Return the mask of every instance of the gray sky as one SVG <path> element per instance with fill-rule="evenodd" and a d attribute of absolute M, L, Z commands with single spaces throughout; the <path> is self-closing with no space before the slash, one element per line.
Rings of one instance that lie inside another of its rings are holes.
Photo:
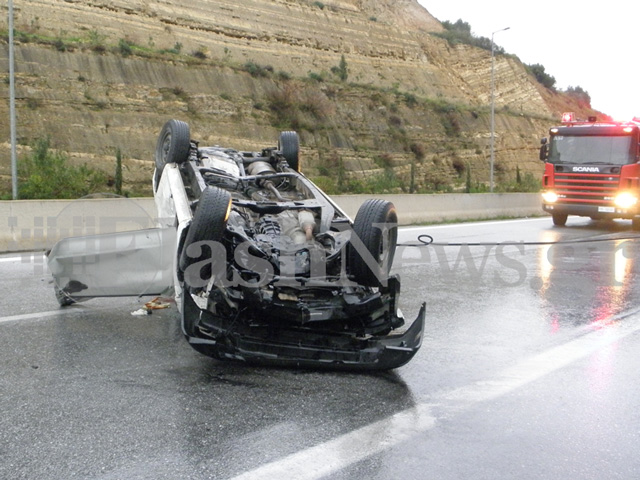
<path fill-rule="evenodd" d="M 640 117 L 640 18 L 640 0 L 621 0 L 601 3 L 563 2 L 556 1 L 524 2 L 501 0 L 418 0 L 437 20 L 454 22 L 460 18 L 471 25 L 473 35 L 491 38 L 492 33 L 506 27 L 511 27 L 506 31 L 495 33 L 494 42 L 527 64 L 542 64 L 547 73 L 556 78 L 556 88 L 565 89 L 569 86 L 580 86 L 591 95 L 592 107 L 619 120 L 629 120 L 635 116 Z"/>

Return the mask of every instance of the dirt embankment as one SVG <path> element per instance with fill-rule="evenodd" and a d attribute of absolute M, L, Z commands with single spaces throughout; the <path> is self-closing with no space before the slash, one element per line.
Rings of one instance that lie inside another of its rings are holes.
<path fill-rule="evenodd" d="M 305 172 L 335 180 L 336 169 L 345 178 L 365 178 L 391 171 L 400 180 L 418 190 L 441 186 L 461 186 L 469 170 L 475 182 L 488 180 L 490 73 L 490 52 L 462 45 L 453 47 L 429 33 L 443 29 L 415 0 L 327 0 L 323 2 L 300 0 L 197 0 L 190 2 L 138 0 L 92 1 L 24 0 L 16 10 L 15 28 L 28 35 L 19 36 L 16 48 L 16 76 L 19 143 L 26 145 L 43 136 L 51 136 L 52 145 L 69 153 L 73 161 L 89 161 L 111 172 L 117 147 L 125 156 L 125 183 L 132 191 L 148 193 L 155 138 L 165 120 L 176 117 L 190 122 L 194 139 L 248 150 L 274 144 L 279 130 L 296 128 L 302 134 Z M 566 98 L 543 89 L 514 57 L 496 57 L 496 171 L 506 181 L 518 170 L 537 174 L 542 165 L 536 160 L 538 139 L 561 110 L 569 110 Z M 0 144 L 0 172 L 6 184 L 9 171 L 9 145 Z M 7 44 L 0 49 L 1 71 L 8 71 Z M 8 122 L 0 124 L 2 139 L 9 139 Z M 8 101 L 0 103 L 0 115 L 8 118 Z M 0 96 L 8 97 L 7 80 L 0 87 Z M 585 107 L 575 104 L 573 110 L 584 111 Z"/>

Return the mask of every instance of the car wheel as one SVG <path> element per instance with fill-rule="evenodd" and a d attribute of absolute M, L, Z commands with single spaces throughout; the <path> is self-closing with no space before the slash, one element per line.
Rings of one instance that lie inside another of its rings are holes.
<path fill-rule="evenodd" d="M 190 148 L 190 129 L 188 124 L 182 121 L 173 119 L 166 122 L 162 129 L 158 138 L 155 153 L 155 185 L 157 186 L 161 177 L 162 170 L 167 163 L 184 163 L 188 159 Z"/>
<path fill-rule="evenodd" d="M 553 224 L 557 226 L 565 226 L 568 216 L 567 214 L 555 213 L 553 213 L 552 216 Z"/>
<path fill-rule="evenodd" d="M 202 192 L 191 223 L 188 229 L 180 256 L 179 267 L 183 272 L 192 264 L 207 259 L 207 253 L 210 257 L 213 252 L 208 252 L 203 248 L 199 257 L 187 254 L 188 247 L 194 243 L 205 241 L 218 242 L 224 234 L 232 202 L 230 193 L 220 188 L 208 186 Z M 200 272 L 202 279 L 208 279 L 211 275 L 210 264 Z"/>
<path fill-rule="evenodd" d="M 285 158 L 290 167 L 296 171 L 300 172 L 299 155 L 299 137 L 296 131 L 284 131 L 280 133 L 278 147 L 282 154 Z"/>
<path fill-rule="evenodd" d="M 369 199 L 364 202 L 359 209 L 354 220 L 352 234 L 358 239 L 352 239 L 348 248 L 348 270 L 355 282 L 366 286 L 379 286 L 387 277 L 393 262 L 397 241 L 397 215 L 393 203 L 378 199 Z M 371 255 L 366 255 L 365 249 Z M 365 258 L 361 255 L 365 253 Z M 360 244 L 355 243 L 359 240 Z"/>

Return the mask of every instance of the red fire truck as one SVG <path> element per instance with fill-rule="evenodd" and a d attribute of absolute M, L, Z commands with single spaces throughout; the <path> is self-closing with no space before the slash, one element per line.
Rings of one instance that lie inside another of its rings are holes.
<path fill-rule="evenodd" d="M 611 219 L 615 218 L 632 219 L 633 229 L 640 229 L 640 117 L 628 122 L 598 122 L 594 116 L 585 121 L 576 121 L 572 113 L 563 114 L 562 125 L 550 128 L 549 139 L 543 137 L 539 158 L 546 163 L 542 181 L 543 193 L 543 209 L 551 214 L 555 225 L 564 226 L 569 215 L 587 216 L 593 219 Z"/>

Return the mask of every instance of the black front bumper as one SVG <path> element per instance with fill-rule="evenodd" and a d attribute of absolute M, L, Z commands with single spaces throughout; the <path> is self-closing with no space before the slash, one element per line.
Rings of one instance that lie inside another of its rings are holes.
<path fill-rule="evenodd" d="M 184 297 L 183 312 L 183 330 L 190 345 L 200 353 L 219 359 L 244 361 L 251 364 L 290 367 L 340 369 L 351 370 L 387 370 L 397 368 L 409 362 L 420 348 L 423 339 L 426 305 L 423 303 L 415 320 L 406 330 L 395 330 L 387 335 L 359 335 L 348 331 L 340 332 L 300 326 L 237 328 L 219 329 L 214 336 L 202 334 L 197 325 L 200 319 L 208 314 L 196 305 L 188 292 Z"/>
<path fill-rule="evenodd" d="M 585 204 L 580 205 L 576 204 L 563 204 L 559 203 L 553 204 L 549 204 L 543 203 L 543 210 L 551 214 L 563 214 L 589 217 L 593 218 L 610 219 L 622 218 L 627 219 L 632 219 L 640 214 L 637 208 L 624 209 L 612 206 Z"/>

